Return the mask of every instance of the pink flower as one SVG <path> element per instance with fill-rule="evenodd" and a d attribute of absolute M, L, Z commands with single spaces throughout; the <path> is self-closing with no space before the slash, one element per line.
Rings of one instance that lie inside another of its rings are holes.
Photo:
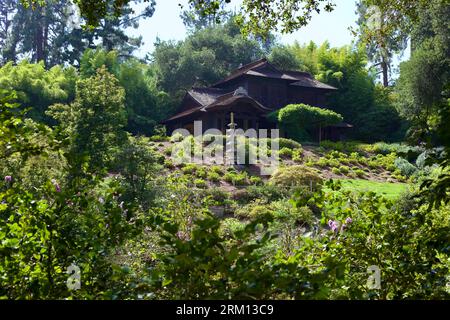
<path fill-rule="evenodd" d="M 12 181 L 12 176 L 8 176 L 10 175 L 4 177 L 5 182 L 7 182 L 7 183 Z"/>
<path fill-rule="evenodd" d="M 351 217 L 348 217 L 345 222 L 347 223 L 345 224 L 351 224 L 353 221 Z"/>

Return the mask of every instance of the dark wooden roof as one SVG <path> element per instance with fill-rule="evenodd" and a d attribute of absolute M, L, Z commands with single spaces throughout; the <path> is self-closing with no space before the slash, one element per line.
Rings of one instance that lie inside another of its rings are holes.
<path fill-rule="evenodd" d="M 187 93 L 199 103 L 199 106 L 183 111 L 164 121 L 163 123 L 165 123 L 200 112 L 204 112 L 229 106 L 239 101 L 246 102 L 250 104 L 261 112 L 268 112 L 272 109 L 267 108 L 251 97 L 247 95 L 239 93 L 239 90 L 228 92 L 220 89 L 212 88 L 193 88 Z"/>
<path fill-rule="evenodd" d="M 268 78 L 286 80 L 292 82 L 292 85 L 303 87 L 331 90 L 337 90 L 337 88 L 320 82 L 314 79 L 312 75 L 306 72 L 294 71 L 283 71 L 278 69 L 269 63 L 267 59 L 264 58 L 243 66 L 236 70 L 223 80 L 213 85 L 213 87 L 217 87 L 227 82 L 245 75 Z"/>

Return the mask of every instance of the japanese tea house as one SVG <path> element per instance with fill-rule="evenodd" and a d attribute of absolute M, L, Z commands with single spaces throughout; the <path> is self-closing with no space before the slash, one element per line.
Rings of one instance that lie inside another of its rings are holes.
<path fill-rule="evenodd" d="M 163 122 L 166 126 L 169 134 L 180 127 L 193 132 L 194 121 L 202 121 L 203 132 L 208 129 L 215 128 L 225 132 L 230 121 L 230 114 L 234 112 L 234 121 L 238 128 L 246 130 L 250 128 L 257 129 L 273 129 L 277 125 L 267 120 L 267 115 L 290 104 L 302 103 L 323 108 L 327 108 L 327 95 L 337 89 L 314 79 L 309 73 L 294 71 L 282 71 L 277 69 L 264 58 L 238 68 L 226 78 L 210 87 L 202 88 L 193 88 L 187 92 L 175 115 Z M 340 140 L 346 128 L 352 127 L 343 123 L 332 127 L 322 128 L 321 139 Z"/>

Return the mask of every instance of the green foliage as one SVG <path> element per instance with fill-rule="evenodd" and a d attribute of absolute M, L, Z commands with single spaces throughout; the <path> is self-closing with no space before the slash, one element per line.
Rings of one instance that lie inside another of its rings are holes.
<path fill-rule="evenodd" d="M 341 122 L 343 119 L 340 115 L 330 110 L 310 106 L 302 104 L 297 105 L 289 105 L 278 111 L 278 121 L 280 125 L 290 136 L 299 141 L 311 141 L 310 134 L 311 134 L 310 130 L 321 127 L 324 127 Z"/>
<path fill-rule="evenodd" d="M 399 169 L 402 175 L 408 177 L 412 176 L 417 170 L 417 167 L 416 167 L 412 164 L 406 160 L 402 158 L 397 158 L 395 161 L 394 165 L 395 165 L 397 169 Z"/>
<path fill-rule="evenodd" d="M 205 180 L 201 179 L 195 179 L 194 182 L 195 187 L 202 189 L 208 188 L 207 187 L 207 182 Z"/>
<path fill-rule="evenodd" d="M 105 68 L 100 68 L 95 76 L 77 82 L 76 99 L 71 105 L 53 105 L 47 113 L 59 122 L 61 128 L 70 142 L 69 152 L 72 159 L 77 160 L 70 165 L 75 177 L 83 173 L 88 174 L 105 174 L 112 165 L 115 151 L 126 141 L 126 135 L 122 129 L 126 124 L 126 114 L 124 106 L 125 93 L 114 76 L 107 72 Z"/>
<path fill-rule="evenodd" d="M 93 50 L 88 48 L 83 54 L 80 64 L 80 73 L 82 77 L 89 77 L 95 74 L 98 68 L 105 66 L 110 73 L 114 74 L 125 91 L 125 103 L 128 119 L 127 130 L 135 134 L 143 134 L 150 135 L 154 133 L 157 124 L 168 116 L 173 109 L 173 103 L 170 97 L 164 92 L 158 89 L 158 84 L 155 73 L 154 68 L 146 65 L 133 58 L 127 59 L 124 62 L 119 60 L 117 51 L 108 51 L 100 49 Z"/>
<path fill-rule="evenodd" d="M 250 186 L 246 189 L 247 193 L 246 203 L 258 199 L 260 199 L 266 203 L 276 201 L 285 198 L 289 197 L 289 192 L 283 189 L 271 184 L 264 184 L 256 186 Z"/>
<path fill-rule="evenodd" d="M 415 49 L 410 60 L 401 64 L 400 69 L 400 76 L 396 89 L 398 95 L 397 106 L 403 116 L 412 122 L 413 130 L 409 133 L 413 142 L 420 140 L 430 142 L 432 137 L 431 133 L 436 130 L 439 110 L 447 105 L 450 61 L 448 57 L 450 42 L 447 37 L 448 31 L 444 26 L 448 25 L 447 17 L 450 9 L 446 1 L 438 0 L 428 1 L 428 8 L 418 6 L 419 14 L 418 21 L 411 32 L 418 41 L 414 43 Z"/>
<path fill-rule="evenodd" d="M 320 190 L 322 183 L 322 179 L 317 173 L 317 172 L 310 168 L 298 165 L 294 165 L 296 166 L 281 167 L 274 173 L 270 180 L 271 183 L 277 186 L 284 187 L 293 187 L 304 186 L 309 187 L 313 190 Z"/>
<path fill-rule="evenodd" d="M 46 151 L 44 150 L 53 145 L 52 140 L 52 133 L 50 129 L 44 125 L 25 118 L 25 112 L 18 110 L 19 106 L 15 101 L 17 97 L 16 93 L 0 89 L 0 158 L 2 162 L 8 161 L 18 154 L 25 158 L 31 155 L 35 155 Z"/>
<path fill-rule="evenodd" d="M 327 41 L 318 46 L 312 42 L 304 45 L 296 43 L 287 47 L 297 58 L 302 63 L 301 71 L 306 71 L 312 73 L 316 79 L 339 89 L 328 98 L 328 104 L 332 110 L 342 115 L 345 121 L 355 127 L 346 135 L 355 140 L 361 140 L 371 142 L 383 140 L 390 141 L 397 141 L 402 139 L 406 130 L 406 125 L 401 121 L 395 108 L 395 96 L 390 89 L 375 85 L 375 78 L 370 70 L 367 70 L 367 55 L 364 49 L 360 47 L 346 46 L 339 48 L 332 48 Z"/>
<path fill-rule="evenodd" d="M 293 52 L 282 46 L 279 46 L 272 48 L 271 53 L 269 57 L 269 60 L 273 65 L 281 70 L 300 70 L 305 69 L 301 67 L 299 62 Z"/>
<path fill-rule="evenodd" d="M 260 177 L 256 176 L 251 176 L 249 180 L 252 185 L 263 185 L 264 183 L 262 179 Z"/>
<path fill-rule="evenodd" d="M 237 69 L 239 65 L 249 63 L 262 56 L 262 50 L 259 43 L 255 40 L 248 39 L 242 36 L 233 19 L 221 26 L 199 30 L 190 35 L 183 42 L 162 41 L 158 41 L 155 46 L 155 50 L 152 54 L 158 76 L 160 80 L 160 84 L 163 89 L 176 97 L 181 98 L 185 93 L 185 91 L 193 86 L 203 86 L 210 85 L 217 82 L 225 77 L 233 70 Z"/>
<path fill-rule="evenodd" d="M 292 160 L 296 162 L 302 162 L 303 158 L 303 149 L 295 149 L 292 153 Z"/>
<path fill-rule="evenodd" d="M 224 180 L 229 183 L 233 184 L 235 186 L 241 186 L 248 185 L 249 181 L 248 180 L 249 178 L 247 172 L 243 171 L 241 172 L 227 172 L 224 176 Z"/>
<path fill-rule="evenodd" d="M 25 60 L 16 65 L 11 62 L 6 63 L 4 66 L 0 67 L 0 86 L 6 90 L 18 92 L 14 102 L 19 103 L 24 109 L 31 108 L 29 116 L 36 120 L 45 120 L 48 122 L 49 119 L 45 117 L 44 113 L 49 106 L 56 103 L 67 103 L 72 101 L 75 96 L 75 85 L 78 76 L 75 68 L 71 67 L 63 68 L 58 65 L 46 71 L 43 63 L 32 64 Z"/>
<path fill-rule="evenodd" d="M 332 172 L 337 175 L 340 175 L 341 173 L 340 168 L 334 167 L 333 169 L 332 167 Z"/>
<path fill-rule="evenodd" d="M 212 182 L 219 182 L 221 179 L 221 175 L 215 172 L 210 171 L 207 176 L 207 179 Z"/>
<path fill-rule="evenodd" d="M 284 148 L 282 148 L 278 153 L 278 154 L 281 158 L 285 158 L 289 159 L 292 158 L 293 154 L 293 153 L 292 149 Z"/>

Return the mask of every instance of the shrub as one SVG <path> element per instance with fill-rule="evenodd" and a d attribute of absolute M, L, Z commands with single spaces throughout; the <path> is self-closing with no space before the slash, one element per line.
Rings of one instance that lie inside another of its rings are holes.
<path fill-rule="evenodd" d="M 302 148 L 302 145 L 296 141 L 290 139 L 284 138 L 278 138 L 279 147 L 280 149 L 287 148 L 293 150 Z"/>
<path fill-rule="evenodd" d="M 198 166 L 194 164 L 188 164 L 186 165 L 181 169 L 184 174 L 193 174 L 197 172 L 198 168 Z"/>
<path fill-rule="evenodd" d="M 172 135 L 169 139 L 169 141 L 173 143 L 175 142 L 179 142 L 183 139 L 183 135 L 179 133 L 176 133 Z"/>
<path fill-rule="evenodd" d="M 357 176 L 361 178 L 364 177 L 365 177 L 365 172 L 363 170 L 359 169 L 355 170 L 354 172 Z"/>
<path fill-rule="evenodd" d="M 272 142 L 278 142 L 278 146 L 280 150 L 281 149 L 285 148 L 293 150 L 302 148 L 302 145 L 296 141 L 290 139 L 284 138 L 278 138 L 274 139 L 260 139 L 259 141 L 259 145 L 263 145 L 266 144 L 269 150 L 272 146 Z"/>
<path fill-rule="evenodd" d="M 396 168 L 398 169 L 400 174 L 404 176 L 409 177 L 413 175 L 418 169 L 413 165 L 406 160 L 402 158 L 397 158 L 394 163 Z"/>
<path fill-rule="evenodd" d="M 233 185 L 237 186 L 241 186 L 248 185 L 248 176 L 247 172 L 242 172 L 237 174 L 236 174 L 232 180 Z"/>
<path fill-rule="evenodd" d="M 215 182 L 219 182 L 221 177 L 218 173 L 210 171 L 207 176 L 207 179 L 210 181 Z"/>
<path fill-rule="evenodd" d="M 210 197 L 218 205 L 224 205 L 227 201 L 229 198 L 229 194 L 224 190 L 220 188 L 214 187 L 205 191 L 205 196 Z"/>
<path fill-rule="evenodd" d="M 253 185 L 262 185 L 263 183 L 262 179 L 260 177 L 256 176 L 252 176 L 251 178 L 250 176 L 250 183 Z"/>
<path fill-rule="evenodd" d="M 172 146 L 167 148 L 162 152 L 167 156 L 171 156 L 172 154 Z"/>
<path fill-rule="evenodd" d="M 274 209 L 268 204 L 263 202 L 261 199 L 256 199 L 248 204 L 236 210 L 235 215 L 236 217 L 245 218 L 258 218 L 256 217 L 267 215 L 267 214 L 274 215 L 275 213 Z"/>
<path fill-rule="evenodd" d="M 280 149 L 279 153 L 278 154 L 280 158 L 289 159 L 291 159 L 293 155 L 293 153 L 292 149 L 286 148 L 287 147 Z"/>
<path fill-rule="evenodd" d="M 270 204 L 270 206 L 274 212 L 274 217 L 278 220 L 295 223 L 303 223 L 312 224 L 314 220 L 314 216 L 312 211 L 307 207 L 294 207 L 290 202 L 284 201 L 278 201 Z"/>
<path fill-rule="evenodd" d="M 240 190 L 236 190 L 232 195 L 232 199 L 240 203 L 247 203 L 251 201 L 251 197 L 249 193 L 246 189 L 238 189 Z"/>
<path fill-rule="evenodd" d="M 292 156 L 292 160 L 296 162 L 300 162 L 302 161 L 303 149 L 295 149 L 294 151 L 293 149 Z"/>
<path fill-rule="evenodd" d="M 323 168 L 327 167 L 328 165 L 328 160 L 325 158 L 320 158 L 315 164 L 320 167 Z"/>
<path fill-rule="evenodd" d="M 201 179 L 195 179 L 194 181 L 194 185 L 198 188 L 205 189 L 203 188 L 207 188 L 207 184 L 205 180 Z"/>
<path fill-rule="evenodd" d="M 210 168 L 210 172 L 213 172 L 219 174 L 223 174 L 223 169 L 219 166 L 211 166 Z"/>
<path fill-rule="evenodd" d="M 340 164 L 339 160 L 335 159 L 329 159 L 327 162 L 327 163 L 329 167 L 333 167 L 337 168 L 341 165 Z"/>
<path fill-rule="evenodd" d="M 277 186 L 287 187 L 304 186 L 309 186 L 313 188 L 313 190 L 320 190 L 323 181 L 316 171 L 312 169 L 305 166 L 297 165 L 296 166 L 282 167 L 277 170 L 271 178 L 270 181 L 273 184 Z"/>
<path fill-rule="evenodd" d="M 332 168 L 332 172 L 337 175 L 340 175 L 341 173 L 341 172 L 339 168 Z"/>
<path fill-rule="evenodd" d="M 165 160 L 164 163 L 164 167 L 168 169 L 174 169 L 175 167 L 172 161 L 170 160 Z"/>
<path fill-rule="evenodd" d="M 166 159 L 163 155 L 156 153 L 155 154 L 155 158 L 157 159 L 155 159 L 158 164 L 164 165 L 166 160 Z"/>
<path fill-rule="evenodd" d="M 155 142 L 160 142 L 169 141 L 169 138 L 165 136 L 158 135 L 154 135 L 149 138 L 150 141 Z"/>
<path fill-rule="evenodd" d="M 267 202 L 270 202 L 279 200 L 289 196 L 289 193 L 282 189 L 274 185 L 270 184 L 263 184 L 265 185 L 257 186 L 249 186 L 247 189 L 249 199 L 253 200 L 257 199 L 261 199 Z"/>
<path fill-rule="evenodd" d="M 246 225 L 246 224 L 238 219 L 234 218 L 228 218 L 221 221 L 221 225 L 219 231 L 219 235 L 225 238 L 232 238 L 236 232 L 243 231 Z"/>
<path fill-rule="evenodd" d="M 298 141 L 304 141 L 310 139 L 308 132 L 308 130 L 319 126 L 319 125 L 323 127 L 343 121 L 343 117 L 335 112 L 327 109 L 315 107 L 303 104 L 292 104 L 283 108 L 277 112 L 279 124 L 287 133 Z"/>
<path fill-rule="evenodd" d="M 345 175 L 349 173 L 350 169 L 348 166 L 341 166 L 340 168 L 339 166 L 339 171 L 343 174 Z"/>
<path fill-rule="evenodd" d="M 247 172 L 239 172 L 241 173 L 235 172 L 227 172 L 224 177 L 224 180 L 229 183 L 233 184 L 235 186 L 241 186 L 248 185 L 248 176 Z"/>
<path fill-rule="evenodd" d="M 206 169 L 202 167 L 198 167 L 195 174 L 198 178 L 205 179 L 207 177 L 207 173 Z"/>

